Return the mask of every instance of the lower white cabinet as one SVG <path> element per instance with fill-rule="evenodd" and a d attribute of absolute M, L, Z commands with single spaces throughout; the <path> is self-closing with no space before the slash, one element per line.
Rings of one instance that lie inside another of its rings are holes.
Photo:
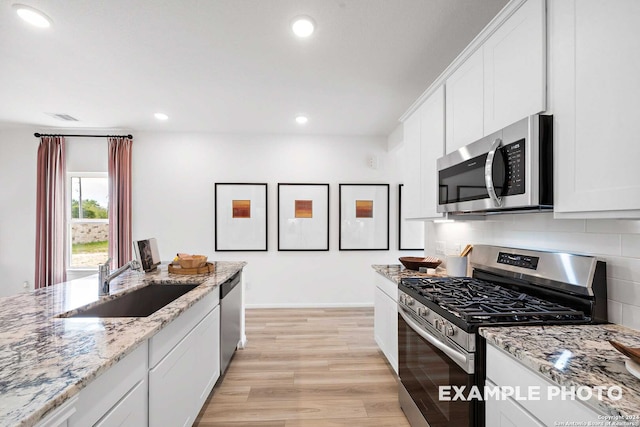
<path fill-rule="evenodd" d="M 82 427 L 94 425 L 99 422 L 101 426 L 115 426 L 124 425 L 134 427 L 147 425 L 147 404 L 146 387 L 148 348 L 146 340 L 131 353 L 119 361 L 78 393 L 78 399 L 75 405 L 76 410 L 68 420 L 68 427 Z M 126 424 L 117 423 L 118 418 L 127 420 Z"/>
<path fill-rule="evenodd" d="M 76 412 L 76 406 L 78 399 L 76 395 L 65 402 L 46 416 L 36 424 L 36 427 L 67 427 L 69 418 Z"/>
<path fill-rule="evenodd" d="M 500 427 L 530 427 L 561 425 L 559 423 L 570 421 L 577 425 L 602 425 L 602 414 L 596 412 L 581 401 L 562 397 L 549 391 L 559 386 L 536 373 L 523 365 L 510 355 L 488 343 L 486 354 L 486 385 L 490 387 L 494 385 L 520 391 L 521 399 L 517 401 L 509 397 L 498 399 L 491 397 L 486 400 L 486 425 Z"/>
<path fill-rule="evenodd" d="M 398 338 L 397 327 L 398 323 L 397 314 L 397 295 L 398 293 L 397 284 L 385 278 L 377 273 L 375 273 L 375 283 L 374 322 L 374 334 L 376 342 L 382 351 L 397 375 L 398 373 Z"/>
<path fill-rule="evenodd" d="M 218 305 L 193 329 L 159 362 L 149 370 L 149 426 L 191 426 L 219 376 L 219 358 L 218 345 L 220 314 L 220 309 Z"/>
<path fill-rule="evenodd" d="M 147 403 L 147 395 L 148 389 L 146 380 L 140 382 L 121 399 L 96 425 L 96 427 L 147 426 L 147 416 L 148 412 Z"/>

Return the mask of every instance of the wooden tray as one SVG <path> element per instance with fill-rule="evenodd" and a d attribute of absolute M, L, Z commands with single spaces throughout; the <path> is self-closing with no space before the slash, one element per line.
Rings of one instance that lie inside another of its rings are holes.
<path fill-rule="evenodd" d="M 197 268 L 183 268 L 178 265 L 169 264 L 168 269 L 169 273 L 184 275 L 189 275 L 204 274 L 211 273 L 215 271 L 215 267 L 213 263 L 207 262 L 204 266 Z"/>

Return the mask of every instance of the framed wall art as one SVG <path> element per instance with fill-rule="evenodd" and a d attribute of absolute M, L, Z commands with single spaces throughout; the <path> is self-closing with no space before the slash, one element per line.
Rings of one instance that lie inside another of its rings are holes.
<path fill-rule="evenodd" d="M 339 250 L 389 250 L 389 184 L 339 184 L 339 219 Z"/>
<path fill-rule="evenodd" d="M 216 183 L 214 193 L 215 251 L 267 251 L 267 183 Z"/>
<path fill-rule="evenodd" d="M 329 184 L 298 184 L 278 183 L 278 251 L 329 251 Z"/>
<path fill-rule="evenodd" d="M 398 197 L 398 250 L 424 250 L 424 221 L 418 220 L 405 220 L 403 217 L 403 203 L 406 203 L 402 197 L 403 184 L 399 184 Z"/>

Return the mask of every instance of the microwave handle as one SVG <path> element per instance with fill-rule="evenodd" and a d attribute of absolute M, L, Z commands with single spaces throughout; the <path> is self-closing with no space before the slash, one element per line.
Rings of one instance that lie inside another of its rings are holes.
<path fill-rule="evenodd" d="M 495 207 L 499 207 L 503 204 L 501 198 L 497 196 L 494 185 L 492 177 L 493 167 L 493 163 L 495 155 L 502 142 L 500 138 L 494 140 L 487 156 L 485 166 L 485 183 L 488 194 L 490 198 L 493 202 Z"/>

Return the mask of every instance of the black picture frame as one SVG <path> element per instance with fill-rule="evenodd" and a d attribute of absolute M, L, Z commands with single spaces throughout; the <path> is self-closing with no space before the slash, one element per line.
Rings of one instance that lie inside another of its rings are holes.
<path fill-rule="evenodd" d="M 214 183 L 214 246 L 216 252 L 245 252 L 268 251 L 268 183 Z"/>
<path fill-rule="evenodd" d="M 389 184 L 339 184 L 339 251 L 389 251 L 389 230 L 390 218 Z M 359 202 L 366 203 L 358 208 Z"/>
<path fill-rule="evenodd" d="M 330 184 L 318 183 L 278 183 L 277 193 L 278 228 L 277 234 L 278 238 L 278 251 L 329 251 L 330 247 L 329 227 L 330 219 Z M 297 202 L 306 202 L 299 206 Z"/>

